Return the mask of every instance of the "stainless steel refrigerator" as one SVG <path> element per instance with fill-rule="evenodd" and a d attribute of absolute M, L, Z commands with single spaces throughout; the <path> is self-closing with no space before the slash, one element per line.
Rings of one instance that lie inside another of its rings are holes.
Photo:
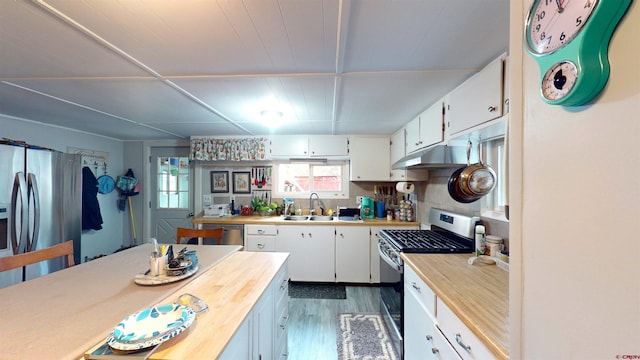
<path fill-rule="evenodd" d="M 79 264 L 82 227 L 82 184 L 81 155 L 63 153 L 26 144 L 4 141 L 0 146 L 0 209 L 4 209 L 0 214 L 0 256 L 7 256 L 45 248 L 69 240 L 74 240 L 75 263 Z M 0 273 L 0 288 L 4 287 L 53 272 L 65 266 L 64 259 L 60 258 Z"/>

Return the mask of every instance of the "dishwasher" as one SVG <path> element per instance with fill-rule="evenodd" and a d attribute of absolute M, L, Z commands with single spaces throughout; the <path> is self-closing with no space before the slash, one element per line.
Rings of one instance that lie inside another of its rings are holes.
<path fill-rule="evenodd" d="M 203 224 L 204 229 L 214 228 L 218 228 L 222 227 L 224 230 L 223 234 L 222 245 L 237 245 L 244 246 L 243 240 L 244 238 L 244 225 L 217 224 Z M 217 244 L 215 239 L 203 239 L 203 245 L 215 245 Z"/>

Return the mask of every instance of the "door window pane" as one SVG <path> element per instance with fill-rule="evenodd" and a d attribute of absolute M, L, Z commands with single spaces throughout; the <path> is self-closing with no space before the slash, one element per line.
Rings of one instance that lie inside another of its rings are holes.
<path fill-rule="evenodd" d="M 158 184 L 157 195 L 157 206 L 161 209 L 189 209 L 189 180 L 188 157 L 157 157 L 158 165 L 157 184 Z"/>

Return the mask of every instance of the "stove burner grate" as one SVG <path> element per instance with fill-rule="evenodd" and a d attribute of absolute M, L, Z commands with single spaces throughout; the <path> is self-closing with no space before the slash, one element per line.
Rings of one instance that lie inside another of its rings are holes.
<path fill-rule="evenodd" d="M 461 253 L 473 251 L 473 245 L 471 240 L 459 239 L 455 239 L 456 235 L 447 236 L 431 230 L 384 230 L 382 233 L 389 239 L 398 250 L 407 253 L 421 253 L 456 252 Z"/>

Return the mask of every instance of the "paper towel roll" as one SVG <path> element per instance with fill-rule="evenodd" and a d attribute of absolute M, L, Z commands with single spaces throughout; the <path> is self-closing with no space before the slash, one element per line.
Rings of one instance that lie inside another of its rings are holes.
<path fill-rule="evenodd" d="M 396 185 L 396 190 L 401 193 L 403 193 L 410 194 L 414 192 L 415 188 L 413 183 L 405 182 L 398 182 Z"/>

